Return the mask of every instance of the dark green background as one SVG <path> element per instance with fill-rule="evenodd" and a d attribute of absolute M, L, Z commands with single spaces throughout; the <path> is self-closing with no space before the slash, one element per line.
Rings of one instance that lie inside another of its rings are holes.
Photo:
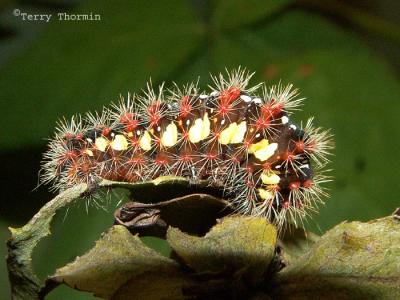
<path fill-rule="evenodd" d="M 241 66 L 256 72 L 253 83 L 264 81 L 269 85 L 279 82 L 293 83 L 307 100 L 303 111 L 294 116 L 298 122 L 314 115 L 317 125 L 332 129 L 335 136 L 336 148 L 332 163 L 334 182 L 330 184 L 331 197 L 309 225 L 311 229 L 319 233 L 344 220 L 366 220 L 390 214 L 399 204 L 398 195 L 400 168 L 398 154 L 400 148 L 398 119 L 400 115 L 400 84 L 399 80 L 400 54 L 399 5 L 397 1 L 321 1 L 314 0 L 223 1 L 47 1 L 0 1 L 0 85 L 1 137 L 0 142 L 2 194 L 0 204 L 0 242 L 8 237 L 7 226 L 21 226 L 52 196 L 43 186 L 34 191 L 41 154 L 45 149 L 46 138 L 51 136 L 57 118 L 100 109 L 123 94 L 140 91 L 151 76 L 153 83 L 176 81 L 181 84 L 201 77 L 201 85 L 205 87 L 210 81 L 209 74 Z M 47 238 L 34 254 L 35 270 L 43 277 L 91 247 L 102 231 L 113 223 L 112 213 L 119 199 L 113 199 L 107 211 L 90 207 L 87 213 L 83 204 L 72 207 L 65 218 L 65 210 L 57 215 L 52 238 Z M 54 19 L 57 12 L 101 14 L 101 22 L 62 22 Z M 12 15 L 15 8 L 25 12 L 54 14 L 50 23 L 24 21 Z M 52 293 L 49 299 L 90 299 L 89 295 L 75 292 L 64 287 Z M 0 263 L 0 299 L 9 299 L 7 276 L 3 259 Z M 3 241 L 0 251 L 2 258 L 6 251 Z"/>

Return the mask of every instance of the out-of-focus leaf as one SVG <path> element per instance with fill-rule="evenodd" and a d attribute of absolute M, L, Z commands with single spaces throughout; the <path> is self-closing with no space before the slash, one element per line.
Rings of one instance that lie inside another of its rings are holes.
<path fill-rule="evenodd" d="M 300 97 L 307 97 L 303 110 L 295 113 L 293 117 L 297 123 L 311 116 L 315 116 L 315 125 L 333 129 L 336 146 L 332 164 L 334 181 L 329 187 L 331 196 L 315 219 L 323 231 L 346 219 L 355 219 L 368 220 L 389 214 L 394 206 L 398 206 L 398 199 L 389 187 L 397 187 L 400 176 L 400 160 L 394 155 L 386 155 L 400 148 L 400 139 L 393 139 L 398 133 L 398 117 L 400 113 L 400 101 L 393 101 L 400 98 L 400 85 L 394 73 L 381 57 L 375 54 L 354 35 L 313 14 L 296 11 L 290 11 L 263 26 L 240 28 L 229 34 L 221 35 L 211 44 L 204 57 L 199 58 L 188 71 L 191 75 L 199 73 L 207 77 L 207 72 L 223 72 L 225 68 L 235 68 L 240 64 L 252 71 L 256 71 L 253 82 L 265 81 L 268 87 L 280 81 L 284 84 L 293 83 L 300 91 Z M 182 72 L 184 79 L 189 78 L 189 74 Z M 375 199 L 386 199 L 379 202 Z"/>
<path fill-rule="evenodd" d="M 138 92 L 145 87 L 145 82 L 151 77 L 156 82 L 165 78 L 189 57 L 199 44 L 203 34 L 202 28 L 188 2 L 179 0 L 161 1 L 150 8 L 148 1 L 140 0 L 134 1 L 89 1 L 70 14 L 98 14 L 102 17 L 100 21 L 75 22 L 59 21 L 56 12 L 42 35 L 33 41 L 22 55 L 18 55 L 0 74 L 0 108 L 3 113 L 1 129 L 8 133 L 0 140 L 0 146 L 4 148 L 18 147 L 33 144 L 42 144 L 44 139 L 52 133 L 55 121 L 63 116 L 70 116 L 75 113 L 98 109 L 103 105 L 119 99 L 119 94 L 126 95 L 128 91 Z"/>
<path fill-rule="evenodd" d="M 302 6 L 314 10 L 319 10 L 324 13 L 328 13 L 334 15 L 339 18 L 344 18 L 348 22 L 356 27 L 366 30 L 381 37 L 393 39 L 395 41 L 400 41 L 400 29 L 397 24 L 397 22 L 391 22 L 382 16 L 378 16 L 371 8 L 369 12 L 359 8 L 355 7 L 350 3 L 333 0 L 324 1 L 312 0 L 299 0 L 297 3 Z M 385 7 L 386 13 L 392 9 L 398 8 L 398 6 L 390 7 L 391 2 L 389 1 L 381 4 Z M 373 2 L 369 3 L 373 6 Z"/>
<path fill-rule="evenodd" d="M 133 236 L 125 227 L 117 225 L 111 228 L 96 244 L 94 248 L 81 257 L 79 257 L 73 262 L 57 270 L 55 274 L 48 280 L 55 282 L 64 283 L 76 289 L 93 292 L 97 296 L 104 298 L 110 298 L 115 294 L 115 299 L 128 299 L 130 294 L 130 299 L 144 299 L 137 296 L 137 294 L 144 296 L 147 295 L 150 299 L 154 299 L 154 295 L 170 295 L 169 294 L 177 296 L 181 289 L 182 285 L 188 281 L 179 272 L 179 265 L 174 261 L 145 246 L 137 236 Z M 160 284 L 160 278 L 171 278 L 171 282 L 160 286 L 161 290 L 158 290 L 158 285 L 151 284 L 152 280 L 156 280 L 157 276 Z M 132 284 L 136 285 L 132 290 Z M 131 285 L 128 281 L 132 281 Z"/>
<path fill-rule="evenodd" d="M 210 232 L 203 237 L 197 237 L 186 234 L 175 228 L 170 228 L 167 233 L 167 241 L 179 257 L 191 268 L 198 272 L 208 272 L 213 273 L 237 271 L 242 269 L 251 274 L 254 279 L 256 279 L 265 273 L 274 255 L 277 237 L 277 233 L 275 227 L 267 222 L 264 218 L 248 217 L 227 217 L 222 219 L 221 223 L 213 227 Z"/>
<path fill-rule="evenodd" d="M 292 0 L 276 0 L 262 1 L 252 0 L 248 1 L 244 0 L 240 0 L 226 1 L 220 0 L 215 2 L 215 9 L 212 17 L 212 21 L 215 25 L 224 29 L 231 29 L 239 26 L 248 24 L 270 16 L 294 1 Z"/>
<path fill-rule="evenodd" d="M 273 299 L 307 299 L 312 298 L 335 299 L 400 299 L 400 221 L 391 216 L 365 223 L 357 222 L 343 223 L 336 226 L 321 237 L 307 253 L 278 274 L 273 292 Z"/>

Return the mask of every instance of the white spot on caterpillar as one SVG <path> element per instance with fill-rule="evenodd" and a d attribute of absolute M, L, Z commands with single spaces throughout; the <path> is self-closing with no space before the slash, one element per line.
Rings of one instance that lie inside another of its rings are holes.
<path fill-rule="evenodd" d="M 86 141 L 90 143 L 93 143 L 93 140 L 91 138 L 87 138 Z"/>
<path fill-rule="evenodd" d="M 147 151 L 151 150 L 151 144 L 152 140 L 150 135 L 146 130 L 143 135 L 140 139 L 139 142 L 139 146 L 140 146 L 142 150 Z"/>
<path fill-rule="evenodd" d="M 291 129 L 296 130 L 297 129 L 296 125 L 292 124 L 291 123 L 290 128 L 293 128 Z"/>
<path fill-rule="evenodd" d="M 253 101 L 255 104 L 261 104 L 262 102 L 263 101 L 259 98 L 254 98 Z"/>
<path fill-rule="evenodd" d="M 96 149 L 102 152 L 105 152 L 107 147 L 108 147 L 109 142 L 106 138 L 102 137 L 98 137 L 97 139 L 96 137 L 95 143 Z"/>
<path fill-rule="evenodd" d="M 203 100 L 208 98 L 208 95 L 203 94 L 199 96 L 200 99 L 204 99 Z"/>
<path fill-rule="evenodd" d="M 289 122 L 289 118 L 287 116 L 283 116 L 281 119 L 282 124 L 287 124 Z"/>
<path fill-rule="evenodd" d="M 116 134 L 114 139 L 110 144 L 112 149 L 118 151 L 122 151 L 128 149 L 128 142 L 124 135 L 118 134 Z"/>
<path fill-rule="evenodd" d="M 141 131 L 139 130 L 137 130 L 136 133 L 139 137 L 141 135 Z"/>
<path fill-rule="evenodd" d="M 161 127 L 159 125 L 157 128 L 157 132 L 160 132 L 161 131 Z"/>
<path fill-rule="evenodd" d="M 186 123 L 186 126 L 189 126 L 190 124 L 190 119 L 187 119 L 185 123 Z"/>
<path fill-rule="evenodd" d="M 246 103 L 251 102 L 252 98 L 250 96 L 246 95 L 241 95 L 240 98 Z"/>
<path fill-rule="evenodd" d="M 258 133 L 255 135 L 255 138 L 259 138 L 261 135 L 262 134 Z"/>
<path fill-rule="evenodd" d="M 219 96 L 219 92 L 217 91 L 213 91 L 210 95 L 210 96 L 215 97 Z"/>
<path fill-rule="evenodd" d="M 220 123 L 222 124 L 220 125 L 224 125 L 225 123 L 225 119 L 222 119 Z"/>
<path fill-rule="evenodd" d="M 167 147 L 171 147 L 175 145 L 177 143 L 178 139 L 178 134 L 177 127 L 172 121 L 166 128 L 161 138 L 161 142 L 163 146 Z"/>

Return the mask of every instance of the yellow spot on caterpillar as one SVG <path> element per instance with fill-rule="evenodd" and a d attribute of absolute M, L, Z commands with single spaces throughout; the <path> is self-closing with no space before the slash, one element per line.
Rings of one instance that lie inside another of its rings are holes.
<path fill-rule="evenodd" d="M 279 183 L 280 181 L 280 177 L 276 174 L 274 172 L 268 171 L 267 172 L 263 172 L 261 175 L 261 180 L 263 184 L 270 185 L 274 185 Z"/>
<path fill-rule="evenodd" d="M 139 142 L 139 146 L 140 146 L 142 150 L 147 151 L 151 150 L 151 144 L 152 140 L 150 135 L 146 130 L 143 135 L 140 139 Z"/>
<path fill-rule="evenodd" d="M 96 137 L 95 143 L 96 149 L 102 152 L 105 152 L 108 146 L 109 142 L 106 138 L 102 137 L 98 137 L 97 139 Z"/>
<path fill-rule="evenodd" d="M 253 155 L 258 159 L 261 161 L 264 161 L 271 157 L 275 152 L 279 144 L 275 143 L 269 144 L 268 140 L 267 139 L 263 139 L 257 143 L 250 145 L 248 152 Z"/>
<path fill-rule="evenodd" d="M 88 156 L 92 156 L 90 157 L 94 156 L 93 152 L 91 151 L 93 150 L 87 149 L 84 151 Z"/>
<path fill-rule="evenodd" d="M 118 134 L 114 137 L 114 138 L 112 142 L 110 144 L 112 149 L 118 151 L 122 151 L 127 149 L 128 147 L 128 142 L 124 135 Z"/>
<path fill-rule="evenodd" d="M 189 129 L 189 138 L 190 142 L 195 143 L 201 141 L 203 120 L 199 118 L 194 121 L 194 125 Z"/>
<path fill-rule="evenodd" d="M 237 127 L 231 138 L 231 143 L 239 143 L 243 142 L 244 138 L 247 128 L 247 126 L 246 121 L 242 121 Z"/>
<path fill-rule="evenodd" d="M 129 131 L 131 132 L 128 132 L 128 137 L 133 137 L 133 132 Z"/>
<path fill-rule="evenodd" d="M 230 124 L 226 129 L 222 130 L 218 139 L 219 143 L 225 145 L 230 143 L 233 136 L 237 128 L 237 124 L 238 123 L 234 122 Z"/>
<path fill-rule="evenodd" d="M 239 125 L 235 122 L 230 124 L 227 129 L 222 130 L 218 139 L 219 143 L 226 145 L 226 144 L 230 144 L 239 143 L 243 142 L 245 134 L 247 129 L 247 125 L 245 121 L 242 121 Z"/>
<path fill-rule="evenodd" d="M 203 118 L 204 119 L 199 118 L 194 121 L 194 125 L 189 129 L 189 141 L 193 143 L 196 143 L 206 138 L 210 133 L 210 122 L 208 118 L 208 114 L 206 112 Z"/>
<path fill-rule="evenodd" d="M 177 127 L 172 121 L 166 128 L 161 138 L 161 142 L 163 146 L 167 147 L 171 147 L 175 145 L 176 144 L 178 139 L 178 134 Z"/>
<path fill-rule="evenodd" d="M 267 190 L 260 188 L 258 189 L 258 193 L 261 199 L 265 200 L 269 200 L 273 198 L 273 193 Z"/>
<path fill-rule="evenodd" d="M 201 138 L 203 139 L 207 138 L 210 133 L 210 122 L 208 117 L 208 113 L 205 113 L 203 119 L 202 129 Z"/>

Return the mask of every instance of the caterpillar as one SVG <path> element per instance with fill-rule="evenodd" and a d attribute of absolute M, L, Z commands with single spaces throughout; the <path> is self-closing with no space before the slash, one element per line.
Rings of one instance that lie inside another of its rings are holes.
<path fill-rule="evenodd" d="M 165 90 L 163 83 L 156 91 L 150 82 L 140 95 L 132 94 L 98 113 L 88 113 L 85 117 L 75 116 L 69 121 L 59 120 L 55 135 L 50 141 L 42 163 L 42 182 L 51 183 L 54 190 L 63 190 L 82 182 L 93 183 L 103 179 L 128 182 L 135 182 L 151 180 L 161 176 L 172 175 L 184 177 L 193 182 L 205 180 L 211 185 L 220 188 L 238 213 L 265 217 L 279 228 L 289 223 L 300 224 L 317 208 L 327 194 L 322 184 L 330 179 L 322 172 L 329 160 L 330 151 L 333 147 L 332 135 L 330 131 L 313 126 L 313 117 L 300 127 L 291 121 L 292 112 L 300 109 L 304 99 L 298 97 L 299 93 L 291 84 L 284 86 L 280 84 L 268 88 L 262 83 L 249 87 L 249 82 L 254 73 L 239 68 L 224 75 L 211 76 L 213 83 L 208 94 L 199 90 L 198 82 L 179 87 L 176 83 L 171 89 Z"/>

